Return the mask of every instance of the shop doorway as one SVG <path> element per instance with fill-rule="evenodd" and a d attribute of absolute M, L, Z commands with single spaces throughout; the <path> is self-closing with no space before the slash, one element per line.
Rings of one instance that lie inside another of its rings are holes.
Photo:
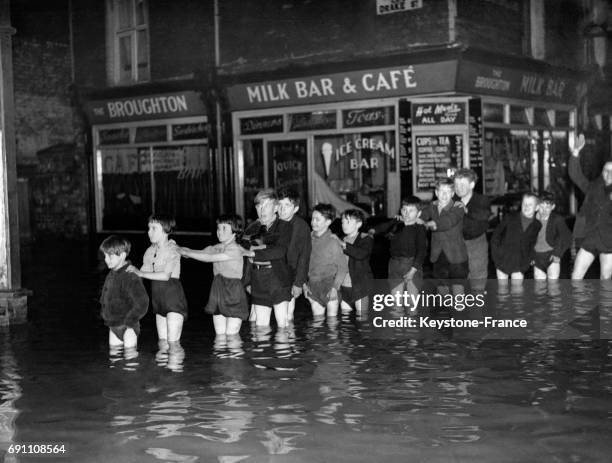
<path fill-rule="evenodd" d="M 305 217 L 308 216 L 308 202 L 307 153 L 307 139 L 298 139 L 296 140 L 289 140 L 269 141 L 267 145 L 268 186 L 278 191 L 280 188 L 289 188 L 295 190 L 298 194 L 301 200 L 300 209 L 300 214 Z"/>

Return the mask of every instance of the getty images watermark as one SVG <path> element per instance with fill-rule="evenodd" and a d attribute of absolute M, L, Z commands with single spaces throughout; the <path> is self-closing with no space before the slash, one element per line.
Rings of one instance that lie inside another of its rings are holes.
<path fill-rule="evenodd" d="M 386 280 L 375 280 L 373 286 L 380 290 L 372 294 L 368 318 L 372 328 L 386 330 L 445 330 L 460 329 L 479 330 L 486 338 L 539 339 L 612 339 L 612 282 L 596 280 L 573 281 L 569 280 L 530 280 L 501 282 L 497 280 L 473 282 L 463 285 L 437 280 L 426 280 L 415 286 L 391 292 L 388 288 L 397 286 Z"/>

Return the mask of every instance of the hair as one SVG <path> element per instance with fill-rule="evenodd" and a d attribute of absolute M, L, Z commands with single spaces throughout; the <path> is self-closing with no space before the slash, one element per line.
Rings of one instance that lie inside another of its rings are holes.
<path fill-rule="evenodd" d="M 104 254 L 119 255 L 124 252 L 129 255 L 131 249 L 131 245 L 130 241 L 123 237 L 118 235 L 110 235 L 100 244 L 99 248 Z"/>
<path fill-rule="evenodd" d="M 242 227 L 242 219 L 239 215 L 233 214 L 223 214 L 216 219 L 216 224 L 218 225 L 222 224 L 226 224 L 230 225 L 232 231 L 236 236 L 236 240 L 238 241 L 241 239 L 243 230 Z"/>
<path fill-rule="evenodd" d="M 315 205 L 313 209 L 313 212 L 318 212 L 325 218 L 331 221 L 335 219 L 336 212 L 334 208 L 331 204 L 324 203 L 320 203 L 316 205 Z"/>
<path fill-rule="evenodd" d="M 273 200 L 275 204 L 277 203 L 278 199 L 278 197 L 276 193 L 273 189 L 261 189 L 256 195 L 254 199 L 254 202 L 256 205 L 261 203 L 268 199 Z"/>
<path fill-rule="evenodd" d="M 555 197 L 554 193 L 547 191 L 543 192 L 539 195 L 539 200 L 542 204 L 542 202 L 548 203 L 554 205 L 556 204 Z"/>
<path fill-rule="evenodd" d="M 464 178 L 468 180 L 470 182 L 477 182 L 478 178 L 478 176 L 474 170 L 467 168 L 461 168 L 456 171 L 454 177 L 456 179 L 460 178 Z"/>
<path fill-rule="evenodd" d="M 450 178 L 446 177 L 442 177 L 444 178 L 438 178 L 435 182 L 435 188 L 437 189 L 441 187 L 442 186 L 449 186 L 454 189 L 454 180 Z"/>
<path fill-rule="evenodd" d="M 300 197 L 297 191 L 293 189 L 289 188 L 280 188 L 277 193 L 278 200 L 287 199 L 296 207 L 300 207 Z"/>
<path fill-rule="evenodd" d="M 521 198 L 521 201 L 525 199 L 530 197 L 535 198 L 538 203 L 539 201 L 539 197 L 536 193 L 532 191 L 524 192 Z"/>
<path fill-rule="evenodd" d="M 363 224 L 365 221 L 365 214 L 359 209 L 346 209 L 348 210 L 343 211 L 341 215 L 342 218 L 346 218 L 355 220 L 359 221 Z"/>
<path fill-rule="evenodd" d="M 164 233 L 169 234 L 173 232 L 176 227 L 176 223 L 175 218 L 171 216 L 166 214 L 152 214 L 148 219 L 148 223 L 159 223 L 161 226 Z"/>
<path fill-rule="evenodd" d="M 421 205 L 421 199 L 416 196 L 407 196 L 409 197 L 404 197 L 401 201 L 400 212 L 402 207 L 407 206 L 416 206 L 419 210 Z"/>

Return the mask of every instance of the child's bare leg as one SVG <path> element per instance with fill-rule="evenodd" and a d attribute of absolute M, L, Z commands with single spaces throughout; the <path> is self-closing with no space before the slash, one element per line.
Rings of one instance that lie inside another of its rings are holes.
<path fill-rule="evenodd" d="M 367 311 L 368 309 L 368 303 L 369 301 L 368 296 L 366 296 L 356 301 L 355 302 L 355 308 L 357 313 L 361 313 L 363 311 Z"/>
<path fill-rule="evenodd" d="M 226 320 L 226 330 L 227 336 L 234 336 L 238 334 L 240 330 L 242 322 L 241 318 L 229 317 Z"/>
<path fill-rule="evenodd" d="M 294 318 L 294 313 L 295 307 L 296 297 L 292 297 L 287 306 L 287 320 L 291 322 Z"/>
<path fill-rule="evenodd" d="M 339 305 L 340 305 L 338 300 L 336 298 L 335 300 L 331 300 L 327 302 L 327 316 L 330 317 L 336 317 L 338 313 Z"/>
<path fill-rule="evenodd" d="M 162 316 L 163 315 L 156 314 L 156 325 L 158 336 L 158 345 L 159 353 L 163 354 L 168 352 L 169 347 L 168 340 L 168 330 L 166 317 Z"/>
<path fill-rule="evenodd" d="M 251 306 L 251 309 L 249 317 L 249 321 L 252 322 L 256 322 L 256 312 L 255 307 L 256 307 L 253 303 Z"/>
<path fill-rule="evenodd" d="M 511 280 L 523 280 L 524 278 L 524 274 L 521 272 L 512 272 L 511 276 Z"/>
<path fill-rule="evenodd" d="M 124 334 L 123 339 L 123 343 L 125 348 L 128 349 L 132 349 L 137 347 L 137 336 L 135 332 L 132 328 L 127 328 Z"/>
<path fill-rule="evenodd" d="M 594 261 L 595 257 L 593 254 L 581 248 L 578 252 L 575 259 L 572 273 L 571 278 L 581 280 L 583 279 L 588 269 Z"/>
<path fill-rule="evenodd" d="M 220 314 L 215 314 L 217 315 L 213 315 L 213 321 L 215 332 L 218 335 L 225 335 L 226 333 L 226 317 Z"/>
<path fill-rule="evenodd" d="M 537 267 L 534 266 L 534 279 L 537 280 L 546 280 L 548 271 L 546 272 L 543 271 Z M 549 268 L 550 270 L 550 265 Z"/>
<path fill-rule="evenodd" d="M 325 315 L 326 308 L 320 304 L 316 301 L 310 298 L 308 298 L 308 299 L 310 303 L 314 318 L 315 317 L 321 317 Z"/>
<path fill-rule="evenodd" d="M 344 312 L 348 312 L 352 311 L 352 308 L 350 304 L 343 300 L 342 300 L 340 304 L 341 311 Z"/>
<path fill-rule="evenodd" d="M 553 262 L 548 266 L 547 271 L 547 278 L 550 279 L 554 280 L 559 279 L 560 273 L 560 263 L 558 262 Z"/>
<path fill-rule="evenodd" d="M 600 279 L 612 279 L 612 253 L 601 253 L 599 257 L 600 259 Z"/>
<path fill-rule="evenodd" d="M 496 269 L 496 275 L 498 280 L 507 280 L 508 278 L 508 274 L 504 272 L 499 269 Z"/>
<path fill-rule="evenodd" d="M 182 314 L 175 312 L 169 312 L 166 317 L 167 323 L 167 328 L 169 349 L 169 353 L 180 351 L 182 350 L 180 343 L 180 339 L 182 332 L 184 318 Z"/>
<path fill-rule="evenodd" d="M 118 347 L 123 345 L 123 341 L 116 336 L 113 331 L 109 329 L 109 347 Z"/>
<path fill-rule="evenodd" d="M 255 320 L 256 326 L 270 326 L 271 307 L 260 305 L 254 305 L 252 310 L 255 314 Z"/>
<path fill-rule="evenodd" d="M 288 301 L 284 301 L 280 303 L 273 306 L 274 310 L 275 317 L 278 327 L 286 327 L 288 324 Z"/>

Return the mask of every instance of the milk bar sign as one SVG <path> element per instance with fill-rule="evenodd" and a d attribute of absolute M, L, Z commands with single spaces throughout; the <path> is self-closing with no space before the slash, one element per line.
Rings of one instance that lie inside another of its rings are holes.
<path fill-rule="evenodd" d="M 422 8 L 422 0 L 377 0 L 376 7 L 377 15 L 382 15 L 407 11 L 415 9 Z"/>

